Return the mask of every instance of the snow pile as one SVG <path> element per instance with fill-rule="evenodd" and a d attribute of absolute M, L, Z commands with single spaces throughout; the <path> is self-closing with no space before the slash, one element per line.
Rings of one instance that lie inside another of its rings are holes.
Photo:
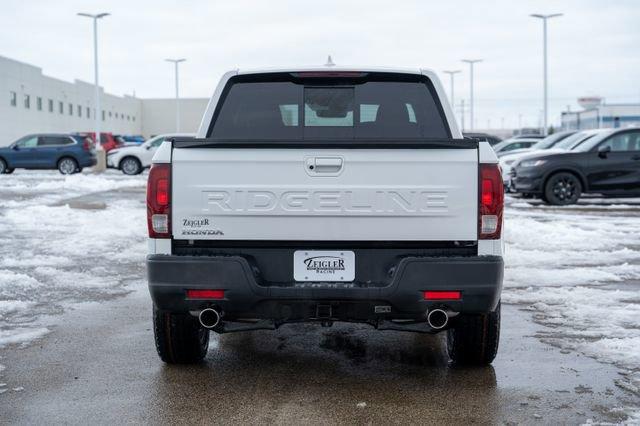
<path fill-rule="evenodd" d="M 55 172 L 18 173 L 1 178 L 3 185 L 0 191 L 0 290 L 0 347 L 9 344 L 23 344 L 47 334 L 50 315 L 61 313 L 74 304 L 94 300 L 99 300 L 126 292 L 125 281 L 139 278 L 142 274 L 146 249 L 146 218 L 143 189 L 146 177 L 126 177 L 118 174 L 61 176 Z M 71 197 L 79 197 L 103 191 L 123 191 L 111 197 L 116 201 L 108 201 L 103 209 L 78 209 L 59 203 Z"/>
<path fill-rule="evenodd" d="M 87 172 L 71 175 L 64 175 L 51 171 L 32 171 L 18 170 L 14 174 L 1 176 L 0 190 L 0 208 L 16 208 L 26 205 L 50 204 L 58 200 L 66 199 L 90 193 L 140 187 L 146 185 L 146 174 L 134 176 L 127 176 L 116 170 L 109 170 L 103 174 L 98 175 Z"/>
<path fill-rule="evenodd" d="M 568 211 L 561 209 L 536 209 L 525 203 L 512 203 L 506 210 L 506 241 L 504 302 L 522 305 L 533 313 L 535 321 L 549 327 L 540 332 L 539 337 L 549 343 L 564 349 L 575 350 L 602 361 L 614 363 L 630 371 L 627 383 L 632 389 L 640 384 L 640 215 L 638 206 L 624 215 L 614 216 L 605 211 Z"/>

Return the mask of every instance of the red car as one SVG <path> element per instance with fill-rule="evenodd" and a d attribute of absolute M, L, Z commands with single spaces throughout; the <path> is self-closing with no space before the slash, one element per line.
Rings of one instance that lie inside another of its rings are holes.
<path fill-rule="evenodd" d="M 111 132 L 100 132 L 100 142 L 102 147 L 105 152 L 124 146 L 124 145 L 121 141 L 117 140 Z M 95 132 L 82 132 L 77 134 L 82 136 L 89 137 L 94 141 L 96 140 L 95 136 Z"/>

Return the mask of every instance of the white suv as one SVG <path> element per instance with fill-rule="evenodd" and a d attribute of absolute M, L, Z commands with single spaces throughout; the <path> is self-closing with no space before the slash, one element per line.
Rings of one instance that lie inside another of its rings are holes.
<path fill-rule="evenodd" d="M 119 169 L 125 174 L 130 175 L 135 175 L 140 173 L 146 168 L 151 166 L 152 159 L 156 151 L 163 141 L 170 138 L 180 136 L 194 136 L 194 134 L 183 133 L 181 134 L 166 134 L 158 135 L 148 140 L 142 144 L 133 146 L 127 146 L 109 151 L 107 157 L 107 167 Z"/>

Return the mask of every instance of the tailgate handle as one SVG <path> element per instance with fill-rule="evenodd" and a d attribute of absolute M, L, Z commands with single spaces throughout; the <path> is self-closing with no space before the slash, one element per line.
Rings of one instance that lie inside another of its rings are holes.
<path fill-rule="evenodd" d="M 339 157 L 316 157 L 314 160 L 314 167 L 313 171 L 317 173 L 335 173 L 340 171 L 342 167 L 343 163 L 343 159 Z"/>

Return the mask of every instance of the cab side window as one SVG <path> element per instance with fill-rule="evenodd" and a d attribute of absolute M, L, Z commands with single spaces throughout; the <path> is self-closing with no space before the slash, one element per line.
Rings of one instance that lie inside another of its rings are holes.
<path fill-rule="evenodd" d="M 509 151 L 522 148 L 525 146 L 522 143 L 518 142 L 507 145 L 508 146 L 504 147 L 503 151 Z"/>
<path fill-rule="evenodd" d="M 612 152 L 640 151 L 640 132 L 625 132 L 613 136 L 601 143 L 598 149 L 601 149 L 605 147 L 610 147 Z"/>
<path fill-rule="evenodd" d="M 38 146 L 46 147 L 49 146 L 55 146 L 68 145 L 73 143 L 72 139 L 62 136 L 44 136 L 39 138 Z"/>
<path fill-rule="evenodd" d="M 161 137 L 162 138 L 159 138 L 150 144 L 150 147 L 156 148 L 158 147 L 164 142 L 165 138 Z"/>
<path fill-rule="evenodd" d="M 16 143 L 17 146 L 21 148 L 33 148 L 37 146 L 38 144 L 38 137 L 36 136 L 27 136 Z"/>

